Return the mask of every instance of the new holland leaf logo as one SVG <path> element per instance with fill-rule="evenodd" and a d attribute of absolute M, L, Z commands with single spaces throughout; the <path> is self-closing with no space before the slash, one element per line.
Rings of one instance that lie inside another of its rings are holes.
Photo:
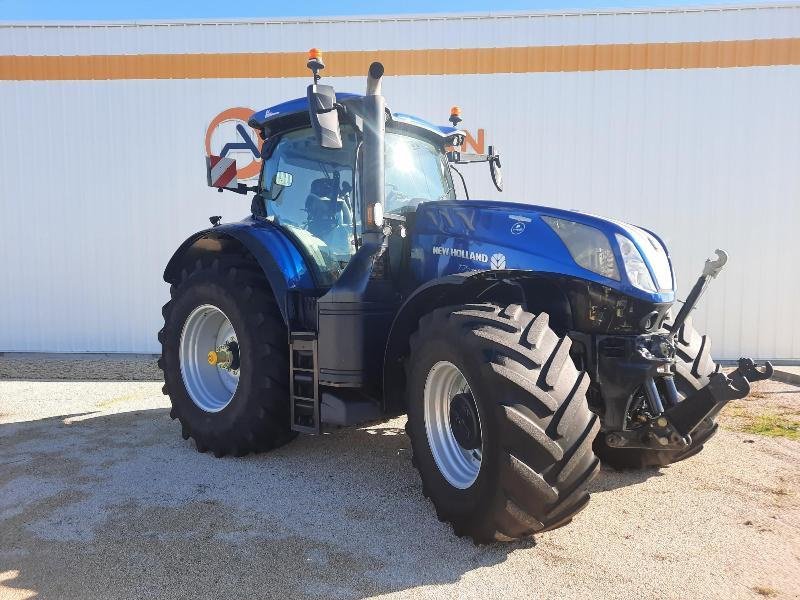
<path fill-rule="evenodd" d="M 496 253 L 491 256 L 490 261 L 490 268 L 493 270 L 501 270 L 506 268 L 506 258 L 504 254 L 500 253 Z"/>
<path fill-rule="evenodd" d="M 487 253 L 481 252 L 477 252 L 461 248 L 456 248 L 448 246 L 432 246 L 432 253 L 435 255 L 468 260 L 481 263 L 488 264 L 491 270 L 500 270 L 506 268 L 506 258 L 504 254 L 498 252 L 491 255 L 491 258 Z"/>

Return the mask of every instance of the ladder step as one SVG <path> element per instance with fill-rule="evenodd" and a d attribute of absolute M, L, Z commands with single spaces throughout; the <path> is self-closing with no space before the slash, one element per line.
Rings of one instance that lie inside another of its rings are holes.
<path fill-rule="evenodd" d="M 320 406 L 317 370 L 317 341 L 315 332 L 290 332 L 291 423 L 291 429 L 303 433 L 319 434 L 321 430 L 320 413 Z"/>

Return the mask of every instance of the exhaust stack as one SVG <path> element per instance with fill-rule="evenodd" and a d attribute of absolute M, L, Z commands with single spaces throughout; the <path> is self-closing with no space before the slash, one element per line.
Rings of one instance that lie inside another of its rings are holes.
<path fill-rule="evenodd" d="M 370 64 L 367 80 L 366 95 L 363 99 L 363 119 L 364 123 L 362 185 L 364 203 L 363 220 L 364 242 L 378 242 L 383 225 L 384 187 L 385 116 L 386 104 L 381 92 L 381 82 L 384 71 L 383 65 L 377 61 Z"/>
<path fill-rule="evenodd" d="M 373 95 L 381 95 L 381 82 L 384 71 L 384 66 L 379 62 L 373 62 L 370 66 L 367 79 L 367 86 L 366 95 L 370 96 Z"/>

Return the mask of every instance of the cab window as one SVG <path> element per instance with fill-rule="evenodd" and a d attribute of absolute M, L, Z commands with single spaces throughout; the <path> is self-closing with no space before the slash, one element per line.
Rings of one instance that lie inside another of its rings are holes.
<path fill-rule="evenodd" d="M 290 233 L 304 248 L 307 256 L 316 268 L 319 284 L 326 286 L 334 283 L 354 253 L 353 168 L 358 140 L 351 127 L 342 127 L 343 148 L 333 150 L 320 147 L 313 130 L 308 128 L 287 133 L 282 136 L 264 165 L 261 185 L 268 215 Z"/>
<path fill-rule="evenodd" d="M 387 132 L 385 139 L 385 162 L 386 212 L 401 214 L 414 211 L 420 202 L 455 199 L 455 192 L 446 157 L 442 150 L 429 141 L 412 135 Z"/>

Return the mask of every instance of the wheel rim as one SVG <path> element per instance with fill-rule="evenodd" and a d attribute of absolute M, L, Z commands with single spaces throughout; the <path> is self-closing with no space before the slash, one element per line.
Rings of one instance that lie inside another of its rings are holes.
<path fill-rule="evenodd" d="M 181 373 L 185 388 L 195 405 L 204 411 L 212 413 L 221 411 L 230 404 L 238 386 L 240 370 L 239 366 L 238 337 L 229 319 L 221 309 L 209 304 L 196 307 L 186 319 L 181 336 L 179 356 Z M 215 356 L 229 351 L 236 360 L 218 362 Z M 213 353 L 215 363 L 211 363 Z"/>
<path fill-rule="evenodd" d="M 461 371 L 453 363 L 441 361 L 434 364 L 427 376 L 424 392 L 424 413 L 427 438 L 434 459 L 441 473 L 452 486 L 459 489 L 468 489 L 477 479 L 481 467 L 483 446 L 480 420 L 469 385 Z M 474 412 L 470 417 L 466 429 L 477 429 L 477 440 L 473 439 L 465 445 L 473 447 L 461 446 L 465 442 L 464 423 L 465 398 L 471 401 Z"/>

